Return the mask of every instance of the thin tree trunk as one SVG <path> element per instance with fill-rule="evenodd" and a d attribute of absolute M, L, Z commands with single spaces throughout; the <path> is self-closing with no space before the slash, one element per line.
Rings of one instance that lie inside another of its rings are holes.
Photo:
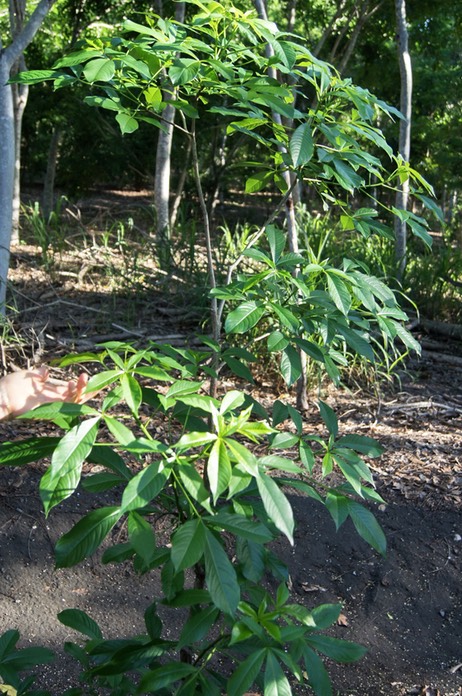
<path fill-rule="evenodd" d="M 332 33 L 335 25 L 338 20 L 342 15 L 346 6 L 346 0 L 342 0 L 338 6 L 336 11 L 328 25 L 325 29 L 322 35 L 314 49 L 313 54 L 318 57 L 325 43 Z"/>
<path fill-rule="evenodd" d="M 170 256 L 170 186 L 171 164 L 171 152 L 176 111 L 175 107 L 171 104 L 167 104 L 162 114 L 163 121 L 165 128 L 159 131 L 156 155 L 156 163 L 154 189 L 154 203 L 156 211 L 156 243 L 160 261 L 168 264 Z M 176 4 L 175 17 L 176 21 L 183 22 L 185 11 L 185 2 L 180 2 Z M 164 98 L 174 97 L 175 91 L 172 86 L 171 92 L 165 94 Z"/>
<path fill-rule="evenodd" d="M 405 162 L 409 162 L 410 157 L 412 104 L 412 68 L 408 45 L 408 32 L 406 18 L 406 0 L 395 0 L 399 60 L 401 85 L 400 110 L 404 117 L 400 122 L 399 139 L 399 153 Z M 403 277 L 406 265 L 407 243 L 407 231 L 405 222 L 395 217 L 395 254 L 397 265 L 397 278 L 401 281 Z M 399 185 L 396 195 L 395 206 L 399 209 L 407 210 L 409 193 L 409 182 L 408 180 Z"/>
<path fill-rule="evenodd" d="M 0 317 L 6 313 L 6 288 L 13 223 L 13 202 L 16 159 L 15 121 L 12 86 L 8 83 L 13 66 L 19 61 L 22 54 L 25 49 L 33 39 L 55 0 L 40 0 L 28 21 L 22 25 L 20 31 L 15 35 L 14 23 L 12 27 L 12 41 L 5 49 L 0 38 Z M 12 0 L 9 4 L 11 18 L 16 16 L 16 7 Z M 17 165 L 19 170 L 19 160 Z"/>
<path fill-rule="evenodd" d="M 182 162 L 182 166 L 176 189 L 175 195 L 172 207 L 170 222 L 170 229 L 174 229 L 176 224 L 177 218 L 187 176 L 191 153 L 192 148 L 191 139 L 189 139 L 184 158 Z"/>
<path fill-rule="evenodd" d="M 376 13 L 383 3 L 383 0 L 378 3 L 368 11 L 369 0 L 364 0 L 361 8 L 359 11 L 359 15 L 352 33 L 344 50 L 343 49 L 342 59 L 337 67 L 340 74 L 343 74 L 353 54 L 357 41 L 364 26 L 375 13 Z"/>
<path fill-rule="evenodd" d="M 154 201 L 156 213 L 156 242 L 159 255 L 163 257 L 163 252 L 167 250 L 170 242 L 170 220 L 169 207 L 170 185 L 171 157 L 171 149 L 172 145 L 175 114 L 176 110 L 173 105 L 167 104 L 162 114 L 164 129 L 159 131 L 156 155 L 156 163 L 154 189 Z"/>
<path fill-rule="evenodd" d="M 48 221 L 50 215 L 54 208 L 54 186 L 57 163 L 58 162 L 60 146 L 62 141 L 63 131 L 59 126 L 54 126 L 52 133 L 48 153 L 47 166 L 45 174 L 42 196 L 42 205 L 43 215 L 46 221 Z"/>
<path fill-rule="evenodd" d="M 21 191 L 20 181 L 21 155 L 22 125 L 24 112 L 26 107 L 29 91 L 28 85 L 18 85 L 14 84 L 12 87 L 14 116 L 15 134 L 15 154 L 14 175 L 13 198 L 12 225 L 12 234 L 11 243 L 15 244 L 19 243 L 19 225 L 20 213 Z M 12 74 L 26 70 L 26 65 L 22 55 L 18 63 L 18 71 L 13 69 Z"/>
<path fill-rule="evenodd" d="M 0 44 L 0 317 L 5 314 L 6 290 L 7 277 L 9 265 L 10 247 L 12 232 L 13 203 L 15 155 L 14 144 L 14 117 L 12 91 L 10 86 L 6 84 L 9 80 L 10 66 Z"/>
<path fill-rule="evenodd" d="M 299 249 L 298 240 L 298 236 L 295 206 L 293 192 L 295 186 L 289 171 L 285 170 L 281 173 L 285 181 L 287 190 L 291 192 L 286 201 L 286 220 L 288 236 L 289 251 L 297 253 Z M 308 410 L 307 385 L 306 354 L 299 349 L 299 353 L 302 370 L 301 376 L 297 382 L 297 408 L 304 410 Z M 254 0 L 257 12 L 262 19 L 267 19 L 267 14 L 265 0 Z M 282 125 L 282 120 L 280 114 L 273 112 L 272 117 L 276 124 Z M 267 43 L 266 50 L 268 56 L 275 55 L 271 46 Z M 268 71 L 270 77 L 277 78 L 276 72 L 272 67 Z M 277 146 L 281 152 L 285 153 L 287 149 L 282 145 Z"/>

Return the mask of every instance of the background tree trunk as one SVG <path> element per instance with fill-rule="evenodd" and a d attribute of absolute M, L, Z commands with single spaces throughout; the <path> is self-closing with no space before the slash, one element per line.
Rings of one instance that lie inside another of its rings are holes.
<path fill-rule="evenodd" d="M 399 153 L 405 162 L 409 162 L 410 156 L 411 130 L 412 104 L 412 68 L 408 45 L 408 32 L 406 18 L 406 0 L 395 0 L 395 5 L 397 29 L 397 37 L 401 84 L 400 109 L 405 119 L 400 121 L 399 140 Z M 406 265 L 407 241 L 407 231 L 405 222 L 395 217 L 395 254 L 397 265 L 397 278 L 402 281 Z M 406 210 L 408 205 L 409 187 L 409 181 L 405 181 L 399 187 L 396 194 L 396 208 Z"/>
<path fill-rule="evenodd" d="M 12 213 L 12 229 L 11 244 L 17 244 L 19 240 L 20 196 L 21 139 L 23 114 L 27 103 L 29 91 L 29 85 L 12 84 L 12 90 L 15 134 L 14 139 L 15 160 L 14 169 L 14 175 Z M 10 30 L 13 41 L 21 32 L 24 26 L 26 6 L 26 0 L 10 0 L 9 6 L 10 22 Z M 22 53 L 11 69 L 10 75 L 14 76 L 20 72 L 27 69 L 26 62 Z"/>
<path fill-rule="evenodd" d="M 165 128 L 159 131 L 156 155 L 154 190 L 154 204 L 156 212 L 156 245 L 161 265 L 167 264 L 170 253 L 170 187 L 171 165 L 171 154 L 176 108 L 168 103 L 162 113 L 162 117 Z M 175 15 L 176 22 L 184 22 L 185 6 L 183 1 L 176 4 Z M 172 85 L 171 91 L 164 93 L 163 99 L 174 98 L 175 91 Z"/>
<path fill-rule="evenodd" d="M 54 208 L 54 184 L 57 164 L 59 157 L 59 153 L 63 135 L 63 129 L 56 125 L 53 129 L 50 141 L 47 162 L 47 166 L 45 174 L 42 196 L 42 208 L 45 221 L 48 221 L 50 215 Z"/>
<path fill-rule="evenodd" d="M 289 171 L 285 170 L 282 173 L 284 178 L 287 190 L 291 192 L 286 202 L 286 219 L 288 243 L 290 252 L 297 253 L 299 249 L 298 238 L 298 232 L 296 216 L 296 207 L 294 197 L 294 188 L 298 185 L 293 180 Z M 297 408 L 304 411 L 308 409 L 307 386 L 307 370 L 306 355 L 303 351 L 299 350 L 299 354 L 302 371 L 300 378 L 297 381 L 296 390 L 296 396 Z M 257 12 L 262 19 L 267 19 L 267 12 L 265 0 L 254 0 Z M 282 119 L 279 113 L 273 112 L 272 117 L 276 124 L 282 125 Z M 266 51 L 269 56 L 275 55 L 272 47 L 268 44 L 266 48 Z M 271 77 L 277 79 L 276 71 L 270 67 L 268 71 Z M 278 149 L 282 152 L 287 152 L 283 145 L 278 145 Z"/>
<path fill-rule="evenodd" d="M 12 41 L 5 49 L 0 38 L 0 317 L 4 315 L 6 310 L 6 288 L 13 224 L 13 204 L 15 173 L 15 166 L 19 173 L 20 161 L 16 154 L 15 118 L 12 87 L 8 82 L 14 65 L 19 62 L 23 52 L 35 36 L 55 0 L 40 0 L 29 20 L 21 24 L 21 28 L 16 35 L 12 25 Z M 15 21 L 17 10 L 14 0 L 9 0 L 10 16 Z"/>

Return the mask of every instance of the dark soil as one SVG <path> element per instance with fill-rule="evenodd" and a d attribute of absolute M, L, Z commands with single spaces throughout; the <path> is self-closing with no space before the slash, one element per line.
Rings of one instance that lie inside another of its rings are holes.
<path fill-rule="evenodd" d="M 462 430 L 462 369 L 432 353 L 409 367 L 398 388 L 379 399 L 358 388 L 337 392 L 326 390 L 322 396 L 337 410 L 343 432 L 357 432 L 377 438 L 387 449 L 384 455 L 372 465 L 377 486 L 387 504 L 375 511 L 388 539 L 388 553 L 384 559 L 374 552 L 347 522 L 337 533 L 329 514 L 312 500 L 292 497 L 297 520 L 296 544 L 293 549 L 280 541 L 277 551 L 289 565 L 294 600 L 310 606 L 327 602 L 341 602 L 344 610 L 333 634 L 367 646 L 367 657 L 353 665 L 327 664 L 334 684 L 334 693 L 343 696 L 405 696 L 409 695 L 454 696 L 462 694 Z M 77 640 L 77 635 L 57 622 L 56 614 L 64 608 L 77 607 L 87 611 L 100 625 L 106 637 L 119 637 L 143 631 L 143 611 L 159 592 L 157 572 L 138 578 L 128 566 L 102 566 L 97 555 L 76 568 L 56 570 L 53 563 L 53 545 L 96 501 L 81 490 L 44 519 L 38 492 L 41 464 L 29 468 L 0 470 L 0 604 L 1 630 L 19 628 L 23 645 L 40 644 L 52 647 L 60 655 L 57 663 L 41 670 L 40 682 L 57 695 L 76 683 L 76 670 L 63 655 L 62 646 L 65 640 Z M 14 296 L 19 313 L 15 325 L 18 335 L 28 336 L 28 345 L 3 342 L 2 358 L 7 370 L 60 355 L 74 347 L 88 348 L 97 335 L 141 330 L 125 321 L 127 307 L 104 294 L 88 272 L 79 280 L 57 274 L 53 283 L 37 264 L 37 249 L 21 248 L 14 257 L 12 280 L 19 293 Z M 171 312 L 146 312 L 142 321 L 143 335 L 184 335 L 189 329 L 178 325 L 166 300 L 158 306 Z M 0 441 L 27 436 L 30 425 L 13 421 L 0 424 Z M 257 397 L 282 398 L 262 376 Z M 320 426 L 315 407 L 307 416 L 309 430 Z M 446 360 L 454 353 L 461 354 L 460 344 L 445 345 Z M 95 325 L 91 317 L 104 315 L 105 327 Z M 116 541 L 117 528 L 107 543 Z"/>

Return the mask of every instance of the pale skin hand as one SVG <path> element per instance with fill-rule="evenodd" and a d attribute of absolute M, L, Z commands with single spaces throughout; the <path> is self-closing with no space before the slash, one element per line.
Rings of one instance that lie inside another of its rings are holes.
<path fill-rule="evenodd" d="M 89 378 L 85 373 L 81 373 L 77 380 L 66 381 L 51 379 L 47 367 L 43 366 L 35 370 L 23 370 L 9 374 L 0 379 L 0 420 L 20 415 L 42 404 L 53 402 L 66 402 L 81 403 L 92 397 L 94 393 L 84 393 Z"/>

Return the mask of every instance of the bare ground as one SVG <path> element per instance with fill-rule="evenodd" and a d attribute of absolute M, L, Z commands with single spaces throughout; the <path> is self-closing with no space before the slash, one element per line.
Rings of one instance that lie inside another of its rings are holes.
<path fill-rule="evenodd" d="M 292 500 L 298 521 L 295 549 L 279 544 L 278 551 L 289 565 L 294 599 L 310 606 L 338 600 L 344 607 L 335 635 L 361 643 L 369 648 L 366 657 L 355 665 L 329 665 L 336 693 L 342 696 L 454 696 L 462 694 L 462 503 L 462 367 L 443 360 L 462 353 L 460 343 L 454 342 L 444 348 L 445 359 L 433 352 L 410 364 L 398 387 L 379 398 L 357 388 L 322 393 L 339 415 L 343 432 L 357 432 L 377 438 L 387 450 L 373 465 L 377 487 L 387 503 L 376 512 L 388 540 L 388 555 L 383 559 L 368 547 L 347 523 L 338 533 L 326 511 L 312 502 L 295 496 Z M 128 635 L 142 629 L 143 612 L 158 592 L 158 575 L 135 577 L 129 566 L 102 566 L 96 557 L 73 569 L 54 570 L 53 543 L 96 501 L 81 491 L 52 512 L 46 521 L 37 494 L 41 465 L 24 469 L 0 470 L 0 611 L 2 631 L 14 627 L 20 629 L 23 644 L 43 644 L 58 650 L 57 664 L 44 668 L 40 680 L 57 695 L 76 682 L 76 672 L 61 653 L 63 641 L 77 638 L 57 621 L 56 613 L 71 606 L 83 609 L 99 622 L 106 637 Z M 105 289 L 94 273 L 101 270 L 106 251 L 97 244 L 54 266 L 51 278 L 38 263 L 36 246 L 18 248 L 13 257 L 12 282 L 16 307 L 15 332 L 2 341 L 1 355 L 5 370 L 51 359 L 73 349 L 87 349 L 101 336 L 136 338 L 173 336 L 173 342 L 188 334 L 189 325 L 162 288 L 150 283 L 151 296 L 157 299 L 134 309 L 130 294 L 120 293 L 120 282 L 109 275 Z M 0 423 L 0 441 L 26 436 L 28 426 L 22 422 Z M 263 374 L 258 393 L 266 398 L 281 397 L 276 385 L 266 383 Z M 307 429 L 320 427 L 314 406 L 307 416 Z M 113 268 L 124 268 L 124 259 L 117 258 Z"/>

